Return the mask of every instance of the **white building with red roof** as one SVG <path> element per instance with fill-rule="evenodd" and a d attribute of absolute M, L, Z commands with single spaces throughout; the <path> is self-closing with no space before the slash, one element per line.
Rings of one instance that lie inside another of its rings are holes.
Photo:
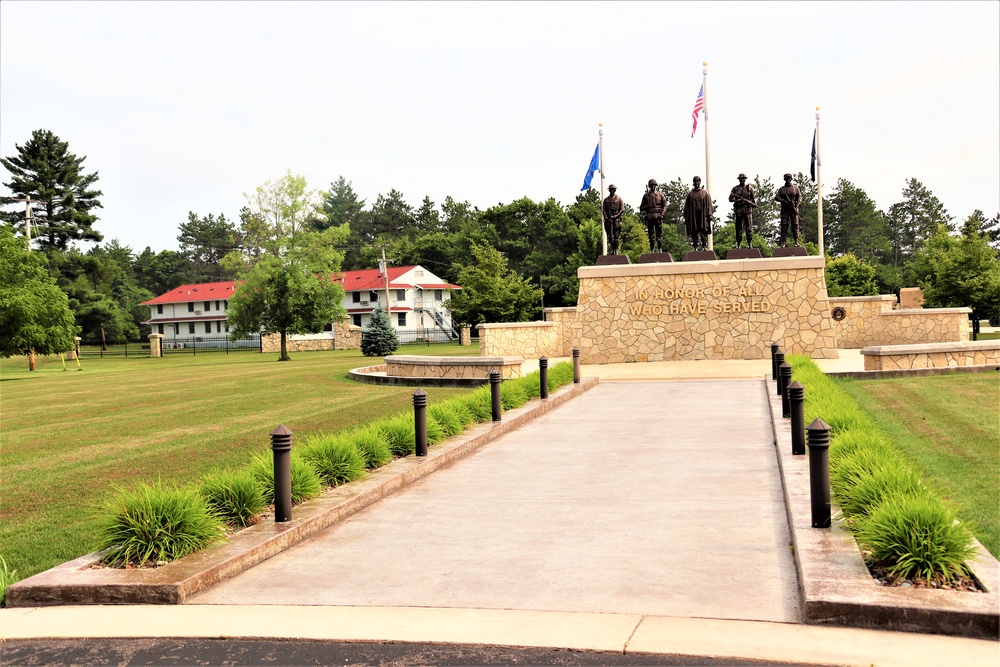
<path fill-rule="evenodd" d="M 348 314 L 348 324 L 362 328 L 367 327 L 372 312 L 379 304 L 388 312 L 390 322 L 403 342 L 414 339 L 431 340 L 448 340 L 457 338 L 447 306 L 451 291 L 460 288 L 443 280 L 419 265 L 391 267 L 385 272 L 375 269 L 342 272 L 338 277 L 345 291 L 343 305 Z M 163 346 L 169 347 L 195 340 L 203 342 L 216 338 L 221 342 L 229 333 L 227 315 L 229 300 L 236 288 L 234 280 L 220 282 L 183 285 L 141 304 L 149 307 L 151 333 L 163 334 Z M 293 336 L 293 340 L 300 339 L 307 340 L 333 336 L 334 323 L 328 323 L 323 332 Z"/>

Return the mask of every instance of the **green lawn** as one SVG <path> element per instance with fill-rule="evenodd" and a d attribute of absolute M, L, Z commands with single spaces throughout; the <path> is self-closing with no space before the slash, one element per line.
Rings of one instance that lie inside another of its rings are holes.
<path fill-rule="evenodd" d="M 98 508 L 115 485 L 127 486 L 144 479 L 188 483 L 215 466 L 243 466 L 255 452 L 268 449 L 270 431 L 282 422 L 299 438 L 314 432 L 337 430 L 412 409 L 412 388 L 362 384 L 348 380 L 348 369 L 380 363 L 380 358 L 366 358 L 357 351 L 292 353 L 292 362 L 276 362 L 277 355 L 259 353 L 175 355 L 159 359 L 125 358 L 83 359 L 81 372 L 73 361 L 67 361 L 65 371 L 58 357 L 39 359 L 36 372 L 28 372 L 26 358 L 0 360 L 0 489 L 0 553 L 21 579 L 92 550 Z M 400 347 L 399 354 L 476 356 L 477 346 L 440 345 Z M 430 388 L 426 390 L 432 403 L 469 390 Z"/>
<path fill-rule="evenodd" d="M 842 381 L 842 385 L 876 421 L 899 449 L 919 470 L 925 482 L 951 504 L 961 519 L 971 526 L 976 536 L 993 555 L 1000 557 L 1000 374 L 994 372 L 873 380 Z"/>

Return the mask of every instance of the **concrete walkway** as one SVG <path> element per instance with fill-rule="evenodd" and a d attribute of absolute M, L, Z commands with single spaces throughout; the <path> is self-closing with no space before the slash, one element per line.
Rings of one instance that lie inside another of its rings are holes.
<path fill-rule="evenodd" d="M 451 466 L 300 545 L 209 591 L 190 604 L 0 609 L 0 661 L 39 638 L 178 637 L 502 645 L 671 656 L 740 661 L 836 665 L 997 665 L 1000 647 L 996 641 L 800 624 L 797 590 L 761 379 L 770 372 L 770 360 L 674 362 L 583 367 L 585 377 L 600 376 L 601 385 Z M 862 370 L 858 351 L 841 351 L 841 359 L 818 361 L 824 371 Z"/>
<path fill-rule="evenodd" d="M 762 380 L 604 383 L 444 470 L 191 600 L 192 604 L 254 604 L 450 607 L 610 613 L 796 622 L 800 619 L 796 578 Z"/>

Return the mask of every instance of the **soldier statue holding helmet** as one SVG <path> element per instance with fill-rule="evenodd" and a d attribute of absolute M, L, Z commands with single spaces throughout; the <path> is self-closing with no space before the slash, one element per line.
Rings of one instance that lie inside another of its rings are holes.
<path fill-rule="evenodd" d="M 640 213 L 644 216 L 650 248 L 650 252 L 664 252 L 662 241 L 662 224 L 667 206 L 665 195 L 657 190 L 657 180 L 649 179 L 647 186 L 647 191 L 643 196 L 640 207 Z"/>

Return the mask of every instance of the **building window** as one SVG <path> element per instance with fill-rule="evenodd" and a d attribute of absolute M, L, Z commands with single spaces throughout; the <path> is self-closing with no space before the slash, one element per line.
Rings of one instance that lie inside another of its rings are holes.
<path fill-rule="evenodd" d="M 204 309 L 207 313 L 211 311 L 211 302 L 209 301 L 205 301 L 204 304 Z"/>
<path fill-rule="evenodd" d="M 424 273 L 422 270 L 414 270 L 414 276 L 417 277 L 423 277 Z"/>
<path fill-rule="evenodd" d="M 230 329 L 229 330 L 228 321 L 225 325 L 225 332 L 227 332 L 228 333 Z"/>
<path fill-rule="evenodd" d="M 188 302 L 188 312 L 194 312 L 194 303 L 192 302 Z"/>
<path fill-rule="evenodd" d="M 399 327 L 406 327 L 406 313 L 397 313 L 397 323 Z"/>
<path fill-rule="evenodd" d="M 205 322 L 205 333 L 208 334 L 212 333 L 211 328 L 211 322 Z"/>
<path fill-rule="evenodd" d="M 373 291 L 371 291 L 369 296 L 370 296 L 369 300 L 373 303 L 377 303 L 379 299 L 379 296 L 377 292 Z"/>
<path fill-rule="evenodd" d="M 217 321 L 216 324 L 216 331 L 217 333 L 221 333 L 222 326 L 222 322 L 221 321 Z"/>
<path fill-rule="evenodd" d="M 194 335 L 195 333 L 195 324 L 193 323 L 189 323 L 188 326 L 189 334 Z"/>
<path fill-rule="evenodd" d="M 360 303 L 361 301 L 361 293 L 359 292 L 352 292 L 352 302 L 355 303 Z"/>
<path fill-rule="evenodd" d="M 332 332 L 333 330 L 333 324 L 334 323 L 330 322 L 324 325 L 323 330 L 325 332 Z"/>
<path fill-rule="evenodd" d="M 216 299 L 215 304 L 216 311 L 220 310 L 220 301 Z"/>
<path fill-rule="evenodd" d="M 157 314 L 163 314 L 163 306 L 162 304 L 158 304 L 157 307 Z"/>
<path fill-rule="evenodd" d="M 164 332 L 164 326 L 163 324 L 159 324 L 158 323 L 157 328 L 158 333 L 162 335 Z"/>
<path fill-rule="evenodd" d="M 442 301 L 443 295 L 443 291 L 441 290 L 435 290 L 435 300 L 438 301 Z"/>
<path fill-rule="evenodd" d="M 228 300 L 224 300 L 223 303 L 225 309 L 228 309 Z"/>
<path fill-rule="evenodd" d="M 405 301 L 405 290 L 401 289 L 397 290 L 396 291 L 396 300 L 399 301 Z"/>
<path fill-rule="evenodd" d="M 352 322 L 354 326 L 361 327 L 362 325 L 362 319 L 361 321 L 362 316 L 359 314 L 356 314 L 352 315 Z"/>

